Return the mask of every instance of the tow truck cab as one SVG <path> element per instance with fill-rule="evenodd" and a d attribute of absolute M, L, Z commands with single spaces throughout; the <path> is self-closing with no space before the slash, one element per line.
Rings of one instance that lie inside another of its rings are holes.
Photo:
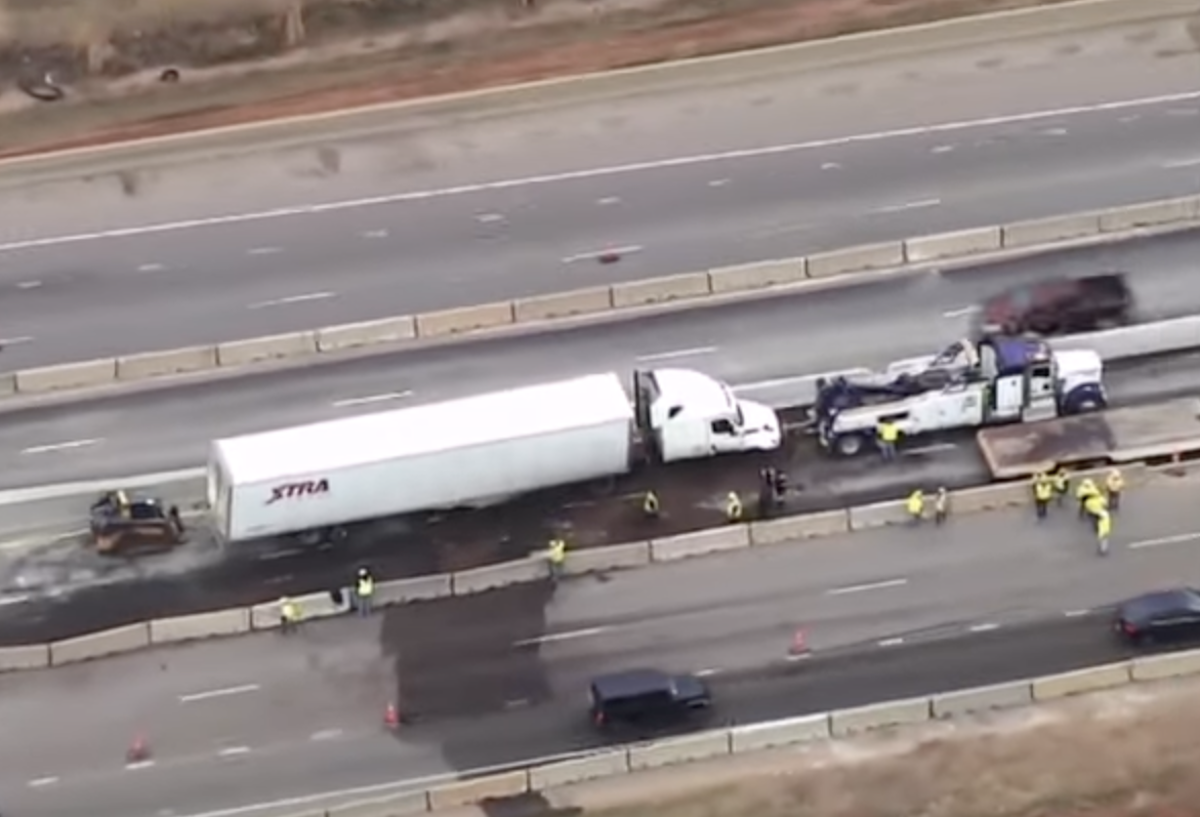
<path fill-rule="evenodd" d="M 782 430 L 778 415 L 770 407 L 736 397 L 725 383 L 697 371 L 681 369 L 660 369 L 634 373 L 635 412 L 639 429 L 651 459 L 664 463 L 710 457 L 722 454 L 775 450 L 782 444 Z"/>
<path fill-rule="evenodd" d="M 853 456 L 870 447 L 880 422 L 893 421 L 904 436 L 1011 422 L 1028 422 L 1100 409 L 1107 404 L 1102 384 L 1102 363 L 1097 353 L 1087 350 L 1053 352 L 1044 341 L 1025 338 L 990 338 L 975 344 L 964 340 L 933 359 L 892 364 L 881 381 L 859 385 L 843 380 L 820 384 L 815 408 L 818 434 L 823 447 L 844 456 Z"/>

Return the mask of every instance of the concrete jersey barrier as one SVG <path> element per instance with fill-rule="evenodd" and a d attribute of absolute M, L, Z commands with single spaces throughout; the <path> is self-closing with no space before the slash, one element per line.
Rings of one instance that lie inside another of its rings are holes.
<path fill-rule="evenodd" d="M 792 747 L 801 748 L 817 742 L 846 739 L 869 731 L 901 729 L 937 720 L 982 716 L 995 711 L 1037 705 L 1045 700 L 1100 691 L 1136 683 L 1152 683 L 1164 679 L 1200 675 L 1200 649 L 1186 652 L 1151 656 L 1071 672 L 980 687 L 952 690 L 927 696 L 879 702 L 844 710 L 814 713 L 777 720 L 704 731 L 653 741 L 600 749 L 570 758 L 478 775 L 464 774 L 462 779 L 324 810 L 325 817 L 356 817 L 406 815 L 452 809 L 557 789 L 582 783 L 620 777 L 647 770 Z M 311 817 L 311 811 L 289 817 Z"/>
<path fill-rule="evenodd" d="M 767 297 L 819 279 L 853 281 L 855 275 L 925 263 L 968 264 L 1004 251 L 1052 251 L 1059 242 L 1082 239 L 1111 240 L 1137 236 L 1145 229 L 1185 229 L 1200 227 L 1200 195 L 998 226 L 994 225 L 898 241 L 834 250 L 805 257 L 774 260 L 487 304 L 473 305 L 265 337 L 234 340 L 208 347 L 193 347 L 34 368 L 0 375 L 0 395 L 33 395 L 71 391 L 201 372 L 226 370 L 422 341 L 466 337 L 513 327 L 529 328 L 576 316 L 611 316 L 618 319 L 636 310 L 666 305 L 701 305 L 732 296 Z M 1105 359 L 1120 359 L 1112 350 L 1138 348 L 1137 354 L 1162 353 L 1195 346 L 1194 336 L 1186 333 L 1200 324 L 1198 318 L 1175 321 L 1173 333 L 1159 336 L 1142 325 L 1074 338 L 1063 343 L 1093 343 Z"/>

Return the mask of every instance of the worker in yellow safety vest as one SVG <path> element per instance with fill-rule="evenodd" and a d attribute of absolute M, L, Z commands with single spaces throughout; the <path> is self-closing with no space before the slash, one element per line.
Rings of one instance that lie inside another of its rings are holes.
<path fill-rule="evenodd" d="M 1087 503 L 1088 499 L 1093 496 L 1098 495 L 1100 492 L 1093 480 L 1089 478 L 1085 478 L 1080 483 L 1075 492 L 1075 496 L 1078 502 L 1078 512 L 1080 520 L 1086 518 L 1088 514 Z"/>
<path fill-rule="evenodd" d="M 1119 510 L 1121 495 L 1125 486 L 1123 476 L 1119 469 L 1113 468 L 1108 473 L 1105 480 L 1108 497 L 1108 505 L 1113 513 Z"/>
<path fill-rule="evenodd" d="M 1064 504 L 1069 492 L 1070 484 L 1069 475 L 1065 468 L 1059 467 L 1052 476 L 1052 482 L 1055 495 L 1056 504 L 1061 507 Z"/>
<path fill-rule="evenodd" d="M 643 515 L 649 519 L 657 519 L 659 515 L 660 507 L 659 499 L 653 490 L 648 490 L 643 497 L 642 508 Z"/>
<path fill-rule="evenodd" d="M 898 425 L 893 421 L 884 419 L 879 422 L 876 431 L 879 448 L 884 460 L 889 461 L 894 460 L 897 454 L 897 449 L 900 433 Z"/>
<path fill-rule="evenodd" d="M 375 583 L 373 574 L 368 567 L 360 567 L 356 579 L 354 597 L 358 614 L 363 617 L 369 616 L 373 608 L 373 599 Z"/>
<path fill-rule="evenodd" d="M 742 503 L 737 493 L 732 491 L 727 495 L 726 504 L 726 516 L 728 521 L 732 523 L 738 522 L 742 519 L 744 511 Z"/>
<path fill-rule="evenodd" d="M 299 605 L 288 597 L 281 597 L 279 601 L 281 632 L 285 634 L 289 634 L 297 630 L 301 617 Z"/>
<path fill-rule="evenodd" d="M 1084 503 L 1086 512 L 1095 524 L 1101 515 L 1107 513 L 1109 509 L 1108 502 L 1104 494 L 1100 492 L 1096 492 L 1087 498 Z"/>
<path fill-rule="evenodd" d="M 556 537 L 549 542 L 548 553 L 548 562 L 551 575 L 552 578 L 558 578 L 562 573 L 564 567 L 567 547 L 565 540 L 560 537 Z"/>
<path fill-rule="evenodd" d="M 917 489 L 912 492 L 906 501 L 906 509 L 912 523 L 919 523 L 923 520 L 924 504 L 924 496 L 921 490 Z"/>
<path fill-rule="evenodd" d="M 938 489 L 935 499 L 935 524 L 941 526 L 946 520 L 948 515 L 949 505 L 949 499 L 948 490 L 943 486 Z"/>
<path fill-rule="evenodd" d="M 1032 485 L 1037 520 L 1043 520 L 1047 517 L 1049 505 L 1054 495 L 1054 487 L 1051 477 L 1045 473 L 1034 474 Z"/>
<path fill-rule="evenodd" d="M 1111 515 L 1105 510 L 1098 515 L 1096 522 L 1096 532 L 1098 552 L 1102 556 L 1107 555 L 1109 548 L 1109 540 L 1112 528 Z"/>

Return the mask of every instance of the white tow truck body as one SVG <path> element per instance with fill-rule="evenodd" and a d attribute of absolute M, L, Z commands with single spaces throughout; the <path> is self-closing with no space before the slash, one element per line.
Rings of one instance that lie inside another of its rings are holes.
<path fill-rule="evenodd" d="M 1102 384 L 1102 363 L 1096 352 L 1085 350 L 1054 352 L 1042 341 L 1021 339 L 993 339 L 977 345 L 967 340 L 954 345 L 941 355 L 894 363 L 881 375 L 854 384 L 844 381 L 823 385 L 818 394 L 816 410 L 818 432 L 823 446 L 843 456 L 853 456 L 872 446 L 880 423 L 891 420 L 905 437 L 943 431 L 1014 422 L 1028 422 L 1104 408 L 1106 401 Z"/>
<path fill-rule="evenodd" d="M 321 539 L 349 524 L 404 514 L 486 506 L 541 489 L 625 474 L 646 455 L 662 463 L 779 446 L 782 432 L 772 410 L 734 398 L 724 383 L 687 369 L 639 372 L 635 377 L 637 397 L 632 402 L 617 373 L 602 374 L 214 441 L 210 449 L 207 483 L 213 528 L 226 543 L 288 534 Z"/>

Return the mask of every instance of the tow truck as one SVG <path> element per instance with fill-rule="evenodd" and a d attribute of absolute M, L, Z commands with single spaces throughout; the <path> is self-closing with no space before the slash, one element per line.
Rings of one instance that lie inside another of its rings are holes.
<path fill-rule="evenodd" d="M 184 543 L 187 539 L 178 507 L 165 507 L 157 498 L 132 495 L 122 489 L 103 493 L 90 507 L 90 535 L 93 546 L 98 553 L 109 555 L 123 555 L 143 549 L 168 549 Z"/>
<path fill-rule="evenodd" d="M 1010 423 L 1027 423 L 1105 409 L 1107 401 L 1102 383 L 1103 364 L 1098 354 L 1090 350 L 1053 351 L 1044 340 L 1024 337 L 991 337 L 979 341 L 961 340 L 937 355 L 896 362 L 881 373 L 853 380 L 843 377 L 818 381 L 814 419 L 821 447 L 840 456 L 851 457 L 871 448 L 881 421 L 893 421 L 907 438 L 929 433 Z"/>

